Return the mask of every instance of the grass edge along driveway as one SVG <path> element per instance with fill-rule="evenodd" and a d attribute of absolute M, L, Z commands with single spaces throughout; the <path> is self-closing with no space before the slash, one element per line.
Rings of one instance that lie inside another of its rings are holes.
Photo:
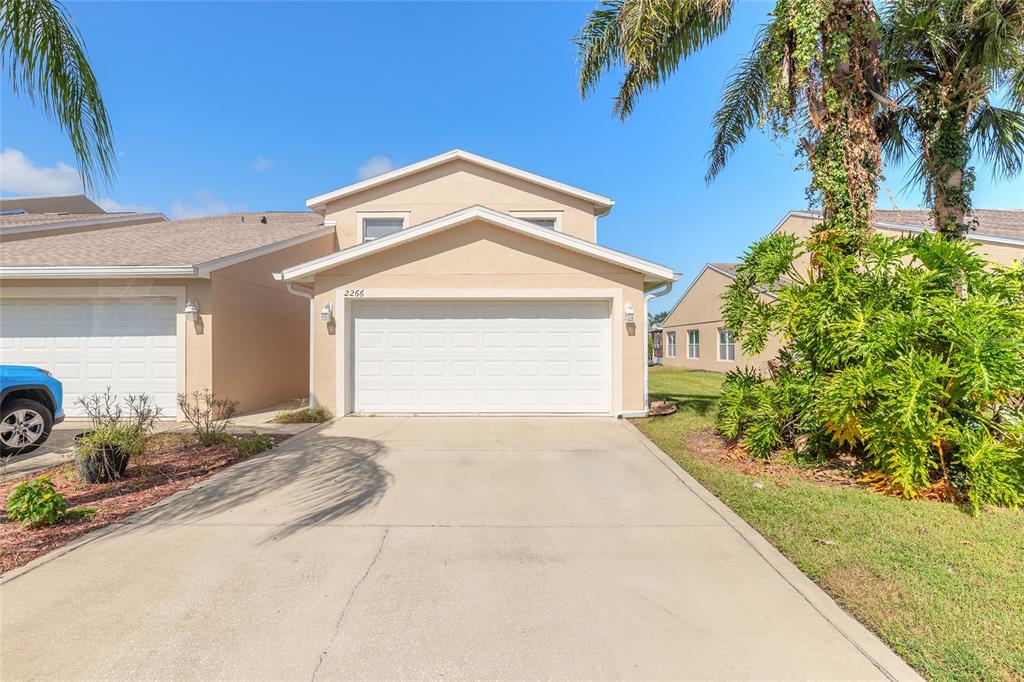
<path fill-rule="evenodd" d="M 680 409 L 675 415 L 635 420 L 635 424 L 658 446 L 762 534 L 803 571 L 926 677 L 935 680 L 1011 680 L 1024 678 L 1024 512 L 994 509 L 974 518 L 950 504 L 892 498 L 855 488 L 827 487 L 794 477 L 751 476 L 696 458 L 686 451 L 686 437 L 696 429 L 713 427 L 715 405 L 723 374 L 651 367 L 650 386 L 651 398 L 675 401 Z"/>

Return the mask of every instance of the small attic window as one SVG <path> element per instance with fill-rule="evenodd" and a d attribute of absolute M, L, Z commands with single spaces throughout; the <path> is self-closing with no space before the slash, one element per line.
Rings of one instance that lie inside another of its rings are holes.
<path fill-rule="evenodd" d="M 561 231 L 561 211 L 524 211 L 514 210 L 509 213 L 514 217 L 523 220 L 543 228 L 555 231 Z"/>
<path fill-rule="evenodd" d="M 409 215 L 405 212 L 397 212 L 393 213 L 380 213 L 360 214 L 359 219 L 361 234 L 361 241 L 367 242 L 382 238 L 396 233 L 407 227 Z"/>

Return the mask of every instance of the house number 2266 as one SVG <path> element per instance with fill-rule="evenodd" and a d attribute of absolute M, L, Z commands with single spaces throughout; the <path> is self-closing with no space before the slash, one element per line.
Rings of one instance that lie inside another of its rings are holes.
<path fill-rule="evenodd" d="M 366 293 L 364 289 L 345 289 L 344 292 L 344 297 L 365 297 Z"/>

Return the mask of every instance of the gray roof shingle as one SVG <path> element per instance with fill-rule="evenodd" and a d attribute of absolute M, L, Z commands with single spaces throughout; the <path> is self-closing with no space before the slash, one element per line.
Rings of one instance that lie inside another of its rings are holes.
<path fill-rule="evenodd" d="M 311 211 L 297 212 L 247 212 L 191 219 L 41 236 L 30 239 L 0 243 L 0 267 L 88 266 L 193 266 L 314 232 L 323 227 L 323 217 Z M 265 215 L 267 224 L 259 222 Z"/>

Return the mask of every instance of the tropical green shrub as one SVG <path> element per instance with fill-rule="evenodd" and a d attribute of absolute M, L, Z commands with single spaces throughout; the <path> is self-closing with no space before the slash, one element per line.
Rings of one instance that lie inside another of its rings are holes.
<path fill-rule="evenodd" d="M 249 436 L 236 436 L 232 438 L 232 443 L 239 453 L 246 456 L 251 456 L 273 448 L 274 442 L 270 437 L 264 434 L 259 434 L 254 431 Z"/>
<path fill-rule="evenodd" d="M 748 354 L 761 353 L 769 336 L 779 336 L 783 347 L 765 377 L 750 371 L 732 373 L 725 379 L 717 424 L 724 437 L 740 440 L 754 455 L 765 457 L 784 447 L 806 456 L 823 457 L 844 449 L 862 457 L 867 469 L 878 470 L 890 486 L 910 498 L 942 478 L 958 489 L 975 510 L 985 505 L 1024 506 L 1024 267 L 1006 268 L 988 265 L 969 242 L 947 240 L 931 233 L 896 240 L 873 234 L 856 254 L 844 253 L 813 237 L 807 243 L 789 234 L 774 234 L 755 244 L 745 255 L 736 280 L 725 296 L 724 317 Z"/>
<path fill-rule="evenodd" d="M 90 516 L 96 512 L 94 510 L 79 508 L 69 510 L 65 498 L 56 491 L 50 478 L 46 476 L 41 476 L 35 479 L 21 483 L 12 490 L 7 503 L 7 510 L 9 518 L 27 527 L 35 527 L 53 525 L 61 521 Z"/>

